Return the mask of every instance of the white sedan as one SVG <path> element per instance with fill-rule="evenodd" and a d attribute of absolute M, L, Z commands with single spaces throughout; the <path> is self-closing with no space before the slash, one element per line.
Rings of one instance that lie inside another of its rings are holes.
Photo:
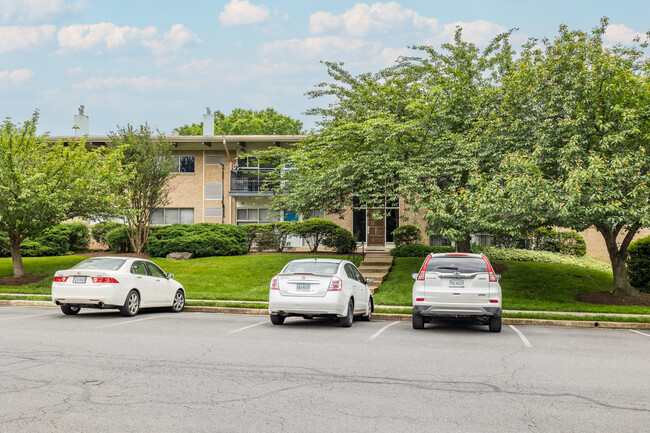
<path fill-rule="evenodd" d="M 121 257 L 97 257 L 87 259 L 66 270 L 60 270 L 55 273 L 52 285 L 52 300 L 61 307 L 62 312 L 67 315 L 77 314 L 81 308 L 118 308 L 123 316 L 135 316 L 142 307 L 169 307 L 174 312 L 180 312 L 185 306 L 185 288 L 173 278 L 173 274 L 167 274 L 153 262 L 139 258 Z"/>
<path fill-rule="evenodd" d="M 355 315 L 360 317 L 364 320 L 369 320 L 374 308 L 373 298 L 367 284 L 372 282 L 372 279 L 365 279 L 353 263 L 345 260 L 321 259 L 300 259 L 288 263 L 281 272 L 271 279 L 269 295 L 269 311 L 272 324 L 281 325 L 287 316 L 301 316 L 305 318 L 311 318 L 315 316 L 330 316 L 337 317 L 340 325 L 344 327 L 351 327 Z"/>

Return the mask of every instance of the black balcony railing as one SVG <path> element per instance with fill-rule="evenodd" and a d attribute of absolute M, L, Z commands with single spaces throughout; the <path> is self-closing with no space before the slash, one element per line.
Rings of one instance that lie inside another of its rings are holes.
<path fill-rule="evenodd" d="M 230 190 L 231 192 L 250 193 L 272 193 L 278 183 L 265 178 L 263 172 L 257 173 L 244 172 L 244 173 L 233 170 L 231 174 Z"/>

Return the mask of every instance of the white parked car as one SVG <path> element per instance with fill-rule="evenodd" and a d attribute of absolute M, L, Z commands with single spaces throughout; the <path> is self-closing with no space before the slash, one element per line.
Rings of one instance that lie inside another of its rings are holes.
<path fill-rule="evenodd" d="M 488 325 L 491 332 L 500 332 L 502 325 L 502 297 L 499 283 L 500 275 L 496 275 L 487 257 L 481 254 L 444 253 L 442 254 L 430 254 L 424 261 L 419 273 L 411 275 L 415 280 L 412 291 L 412 300 L 413 304 L 412 323 L 414 329 L 423 329 L 426 322 L 456 319 L 469 320 Z"/>
<path fill-rule="evenodd" d="M 360 316 L 362 320 L 369 320 L 374 308 L 373 297 L 367 285 L 373 279 L 365 279 L 354 264 L 345 260 L 323 259 L 300 259 L 288 263 L 279 274 L 273 277 L 270 284 L 269 299 L 269 311 L 272 324 L 281 325 L 287 316 L 301 316 L 305 318 L 328 316 L 337 317 L 340 325 L 344 327 L 350 327 L 355 316 Z"/>
<path fill-rule="evenodd" d="M 77 314 L 81 308 L 118 308 L 123 316 L 135 316 L 142 307 L 169 307 L 174 312 L 180 312 L 185 306 L 185 288 L 173 278 L 173 274 L 167 274 L 153 262 L 144 259 L 125 257 L 97 257 L 87 259 L 66 270 L 60 270 L 55 273 L 52 285 L 52 300 L 61 307 L 62 312 L 67 315 Z"/>

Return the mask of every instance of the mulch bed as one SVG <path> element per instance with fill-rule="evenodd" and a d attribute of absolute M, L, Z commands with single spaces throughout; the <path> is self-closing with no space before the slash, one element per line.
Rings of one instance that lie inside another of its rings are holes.
<path fill-rule="evenodd" d="M 643 306 L 650 307 L 650 294 L 643 293 L 638 296 L 619 296 L 610 291 L 601 291 L 599 292 L 590 292 L 577 295 L 574 299 L 579 302 L 595 304 L 617 305 L 628 306 Z"/>
<path fill-rule="evenodd" d="M 25 275 L 21 277 L 7 276 L 0 278 L 0 286 L 17 286 L 34 283 L 41 281 L 47 278 L 47 277 L 32 275 Z"/>

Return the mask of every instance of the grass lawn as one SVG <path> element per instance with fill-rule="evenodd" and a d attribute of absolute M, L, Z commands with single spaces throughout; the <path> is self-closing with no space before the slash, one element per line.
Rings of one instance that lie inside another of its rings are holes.
<path fill-rule="evenodd" d="M 611 290 L 613 285 L 613 278 L 611 273 L 571 265 L 551 263 L 508 261 L 493 261 L 507 266 L 500 282 L 502 289 L 504 309 L 515 310 L 548 311 L 572 311 L 576 312 L 650 314 L 650 307 L 600 305 L 587 304 L 572 300 L 578 293 Z M 390 273 L 375 294 L 375 303 L 381 305 L 411 306 L 412 274 L 418 272 L 423 260 L 422 258 L 396 258 Z"/>
<path fill-rule="evenodd" d="M 156 258 L 151 259 L 166 272 L 174 274 L 176 279 L 186 288 L 188 299 L 267 301 L 270 280 L 276 274 L 291 260 L 302 258 L 313 258 L 317 257 L 347 259 L 347 255 L 277 254 L 253 255 L 201 258 L 183 261 L 179 261 Z M 55 271 L 68 268 L 88 257 L 85 256 L 62 256 L 58 257 L 24 258 L 25 273 L 46 276 L 45 280 L 37 283 L 19 286 L 0 286 L 0 293 L 51 294 L 52 277 Z M 0 277 L 12 275 L 11 258 L 0 258 Z"/>

